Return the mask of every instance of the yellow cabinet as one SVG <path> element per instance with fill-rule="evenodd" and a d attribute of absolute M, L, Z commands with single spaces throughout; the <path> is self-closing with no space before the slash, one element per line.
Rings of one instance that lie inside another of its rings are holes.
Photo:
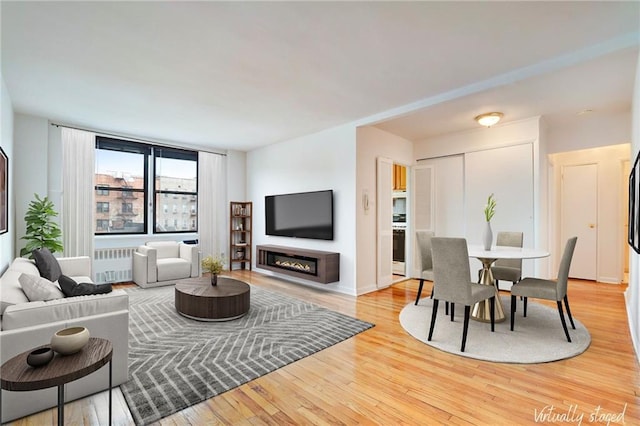
<path fill-rule="evenodd" d="M 395 164 L 393 166 L 393 189 L 397 191 L 406 191 L 406 168 L 407 167 Z"/>

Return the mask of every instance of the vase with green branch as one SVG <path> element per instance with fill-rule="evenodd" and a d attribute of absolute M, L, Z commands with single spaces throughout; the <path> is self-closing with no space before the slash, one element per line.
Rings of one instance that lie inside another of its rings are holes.
<path fill-rule="evenodd" d="M 486 222 L 485 229 L 483 235 L 483 242 L 484 250 L 491 250 L 492 243 L 493 237 L 491 226 L 491 220 L 495 213 L 495 209 L 497 204 L 493 192 L 488 198 L 486 204 L 484 208 L 484 213 Z"/>
<path fill-rule="evenodd" d="M 35 200 L 31 201 L 24 218 L 26 225 L 26 235 L 20 239 L 26 240 L 26 246 L 20 250 L 20 256 L 30 255 L 34 249 L 47 248 L 52 253 L 63 251 L 63 246 L 61 240 L 61 231 L 59 225 L 52 219 L 59 215 L 54 207 L 53 202 L 46 197 L 41 199 L 37 194 L 34 194 Z"/>

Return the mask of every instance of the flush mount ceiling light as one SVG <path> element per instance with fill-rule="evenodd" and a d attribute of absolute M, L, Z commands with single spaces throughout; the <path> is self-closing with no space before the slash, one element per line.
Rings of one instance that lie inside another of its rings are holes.
<path fill-rule="evenodd" d="M 491 112 L 476 116 L 475 119 L 479 124 L 488 127 L 492 126 L 498 123 L 503 116 L 503 113 L 499 112 Z"/>

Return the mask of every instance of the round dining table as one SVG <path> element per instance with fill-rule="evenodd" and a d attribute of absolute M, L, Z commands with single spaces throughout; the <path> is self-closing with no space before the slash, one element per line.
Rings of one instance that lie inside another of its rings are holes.
<path fill-rule="evenodd" d="M 490 250 L 485 250 L 482 245 L 468 245 L 468 256 L 476 258 L 482 263 L 482 269 L 480 279 L 480 284 L 495 286 L 495 281 L 490 268 L 497 259 L 532 259 L 548 257 L 551 254 L 546 250 L 531 248 L 526 248 L 503 246 L 492 246 Z M 471 318 L 478 321 L 486 322 L 490 322 L 490 300 L 485 300 L 475 304 L 472 309 Z M 496 286 L 495 313 L 495 322 L 501 322 L 505 320 L 504 309 Z"/>

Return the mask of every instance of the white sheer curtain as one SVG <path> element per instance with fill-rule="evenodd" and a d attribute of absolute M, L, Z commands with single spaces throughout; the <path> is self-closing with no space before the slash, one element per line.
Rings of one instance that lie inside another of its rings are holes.
<path fill-rule="evenodd" d="M 89 256 L 93 259 L 94 237 L 94 215 L 95 209 L 94 200 L 95 134 L 88 132 L 63 127 L 61 132 L 62 146 L 62 231 L 64 251 L 64 256 Z"/>
<path fill-rule="evenodd" d="M 225 251 L 228 247 L 228 219 L 229 209 L 227 205 L 226 182 L 226 156 L 204 152 L 199 152 L 198 201 L 198 224 L 199 244 L 202 257 L 210 255 L 224 255 L 229 260 L 229 254 Z"/>

